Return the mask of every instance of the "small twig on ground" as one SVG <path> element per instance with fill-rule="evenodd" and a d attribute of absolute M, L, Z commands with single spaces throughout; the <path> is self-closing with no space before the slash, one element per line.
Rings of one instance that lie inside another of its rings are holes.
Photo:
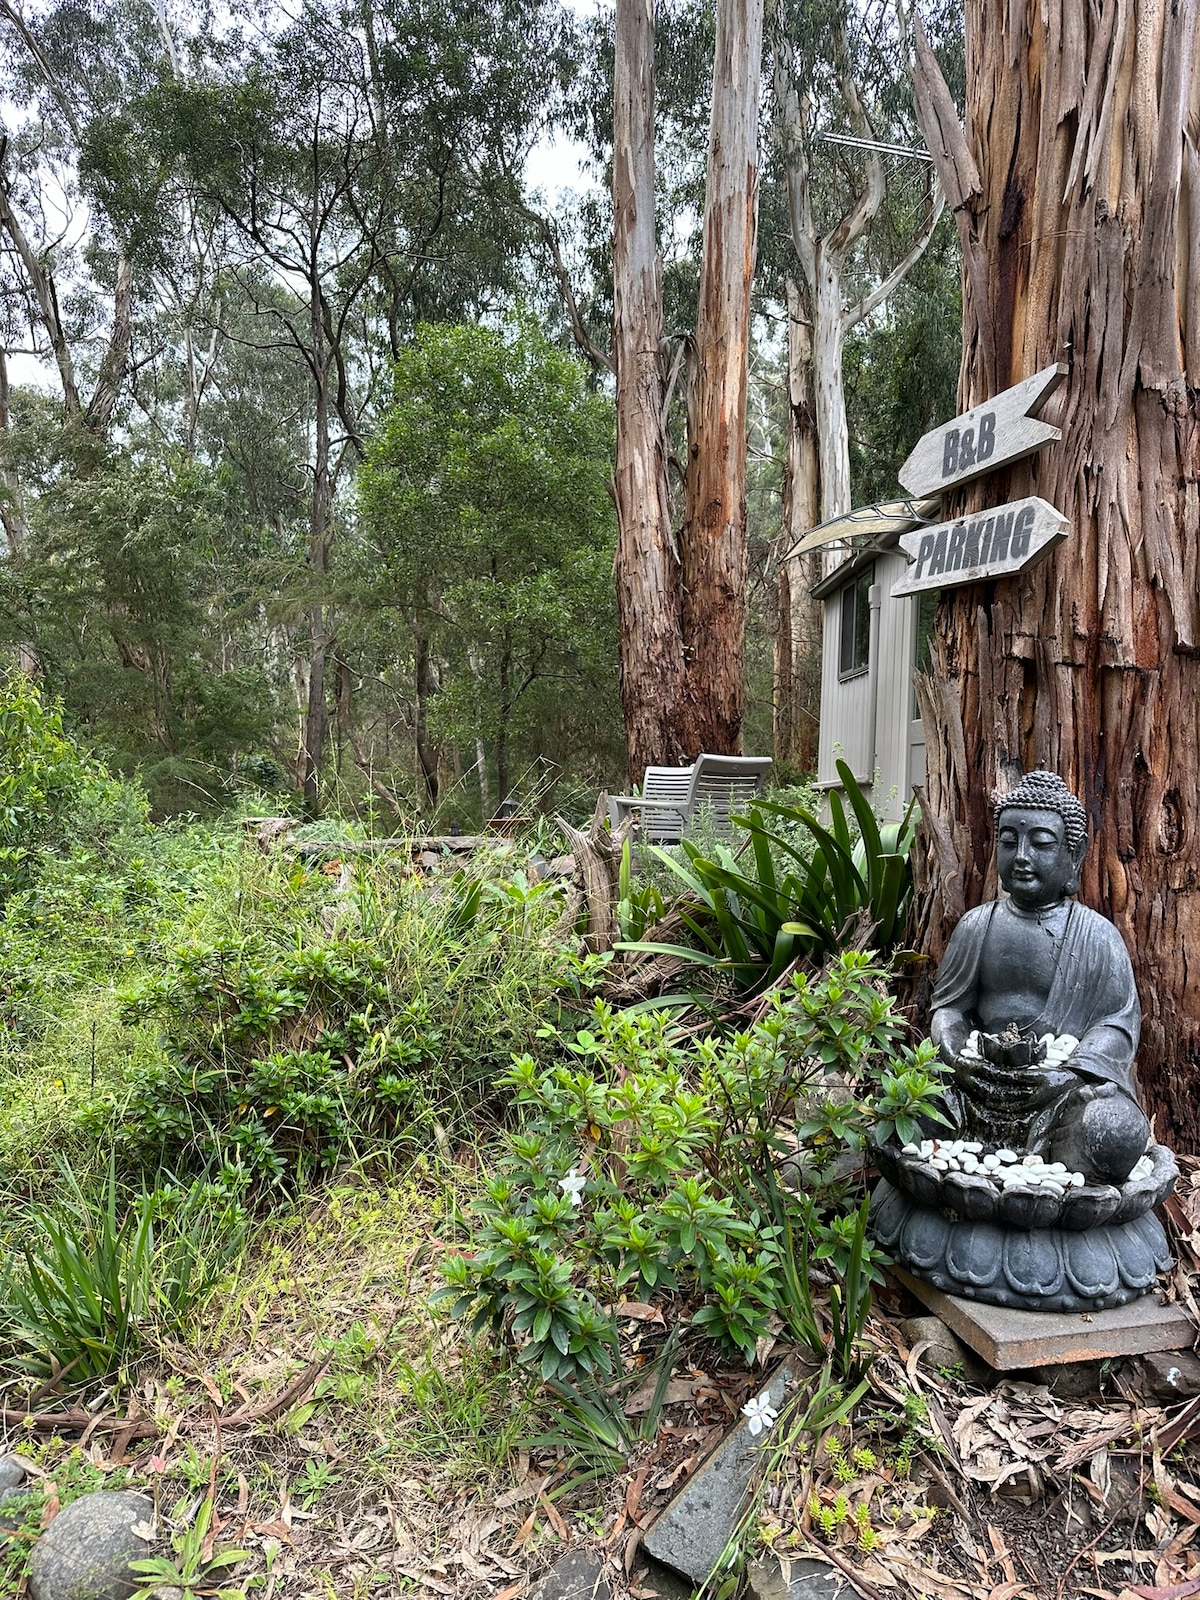
<path fill-rule="evenodd" d="M 330 1351 L 325 1356 L 314 1359 L 278 1396 L 256 1406 L 243 1408 L 229 1416 L 223 1416 L 219 1419 L 220 1427 L 225 1429 L 246 1427 L 275 1418 L 288 1410 L 310 1385 L 316 1382 L 331 1363 L 334 1351 Z"/>
<path fill-rule="evenodd" d="M 950 1482 L 927 1452 L 921 1451 L 921 1458 L 927 1468 L 945 1493 L 956 1512 L 968 1523 L 972 1520 L 971 1514 L 963 1501 L 955 1491 Z"/>
<path fill-rule="evenodd" d="M 3 1407 L 0 1411 L 0 1425 L 16 1429 L 30 1429 L 40 1432 L 84 1432 L 130 1430 L 129 1439 L 155 1437 L 160 1431 L 157 1423 L 148 1418 L 130 1422 L 129 1418 L 108 1417 L 101 1413 L 95 1415 L 81 1408 L 73 1408 L 63 1412 L 35 1413 Z"/>
<path fill-rule="evenodd" d="M 806 1535 L 820 1553 L 836 1566 L 868 1600 L 887 1600 L 882 1592 L 831 1548 L 825 1545 L 810 1532 Z"/>

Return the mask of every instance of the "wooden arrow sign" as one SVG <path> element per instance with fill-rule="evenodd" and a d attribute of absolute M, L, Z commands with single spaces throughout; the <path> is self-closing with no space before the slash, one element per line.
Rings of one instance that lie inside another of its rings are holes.
<path fill-rule="evenodd" d="M 985 474 L 1061 438 L 1061 430 L 1028 415 L 1056 389 L 1067 373 L 1065 363 L 1048 367 L 961 416 L 921 437 L 897 475 L 903 487 L 914 497 L 936 494 Z"/>
<path fill-rule="evenodd" d="M 901 535 L 899 542 L 913 567 L 890 591 L 894 597 L 1020 573 L 1041 560 L 1067 536 L 1068 520 L 1054 507 L 1039 497 L 1029 497 L 958 521 L 944 523 Z"/>

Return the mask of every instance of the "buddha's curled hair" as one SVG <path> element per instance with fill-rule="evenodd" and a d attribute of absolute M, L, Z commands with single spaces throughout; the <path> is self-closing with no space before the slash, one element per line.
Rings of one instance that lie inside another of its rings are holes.
<path fill-rule="evenodd" d="M 1063 819 L 1065 843 L 1073 853 L 1087 838 L 1087 816 L 1083 806 L 1057 775 L 1043 770 L 1035 770 L 1025 775 L 1014 789 L 1004 794 L 993 794 L 993 809 L 997 825 L 1003 810 L 1016 807 L 1053 811 Z"/>

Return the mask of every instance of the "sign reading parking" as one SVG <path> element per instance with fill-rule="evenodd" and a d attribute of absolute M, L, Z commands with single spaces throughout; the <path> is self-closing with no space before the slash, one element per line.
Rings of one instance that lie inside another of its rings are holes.
<path fill-rule="evenodd" d="M 1021 573 L 1042 559 L 1067 537 L 1068 520 L 1048 502 L 1036 496 L 978 513 L 977 515 L 902 534 L 899 542 L 912 566 L 890 592 L 895 597 Z"/>

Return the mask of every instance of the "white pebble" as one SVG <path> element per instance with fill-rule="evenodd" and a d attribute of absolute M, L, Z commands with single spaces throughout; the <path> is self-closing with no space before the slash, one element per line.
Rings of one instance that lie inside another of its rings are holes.
<path fill-rule="evenodd" d="M 993 1154 L 989 1154 L 982 1157 L 982 1164 L 985 1169 L 991 1172 L 995 1172 L 1001 1165 L 999 1157 Z"/>
<path fill-rule="evenodd" d="M 913 1143 L 910 1143 L 903 1146 L 902 1153 L 908 1156 L 920 1156 L 920 1151 L 919 1146 Z"/>
<path fill-rule="evenodd" d="M 1072 1187 L 1080 1188 L 1084 1186 L 1086 1180 L 1082 1173 L 1074 1172 L 1069 1175 L 1068 1181 Z"/>
<path fill-rule="evenodd" d="M 968 1153 L 976 1155 L 980 1154 L 983 1150 L 983 1145 L 978 1142 L 963 1142 L 963 1149 Z"/>
<path fill-rule="evenodd" d="M 1014 1163 L 1018 1161 L 1016 1153 L 1007 1149 L 999 1149 L 996 1153 L 997 1157 L 1001 1162 Z"/>
<path fill-rule="evenodd" d="M 1046 1190 L 1055 1194 L 1061 1197 L 1065 1192 L 1064 1185 L 1052 1178 L 1043 1179 L 1043 1186 Z"/>
<path fill-rule="evenodd" d="M 945 1158 L 941 1156 L 935 1156 L 930 1159 L 930 1164 L 935 1170 L 944 1172 L 949 1170 L 949 1161 Z"/>

